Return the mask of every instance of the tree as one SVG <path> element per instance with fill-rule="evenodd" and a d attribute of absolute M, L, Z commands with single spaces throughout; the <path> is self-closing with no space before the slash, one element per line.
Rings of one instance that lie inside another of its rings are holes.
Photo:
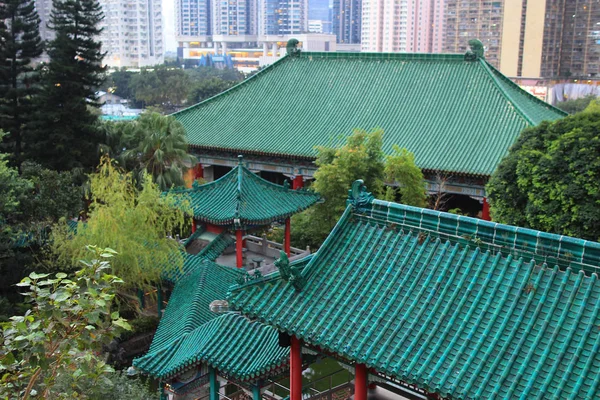
<path fill-rule="evenodd" d="M 183 186 L 185 182 L 183 177 L 186 170 L 196 164 L 196 159 L 188 153 L 188 146 L 184 128 L 181 123 L 170 116 L 163 116 L 157 113 L 145 113 L 136 121 L 132 122 L 135 126 L 134 133 L 127 133 L 127 128 L 123 126 L 124 138 L 131 143 L 130 136 L 134 136 L 135 147 L 129 149 L 124 152 L 122 158 L 126 165 L 133 165 L 138 174 L 145 172 L 149 173 L 162 190 L 167 190 L 174 186 Z"/>
<path fill-rule="evenodd" d="M 592 95 L 589 95 L 578 99 L 566 100 L 562 102 L 559 102 L 555 105 L 562 110 L 570 114 L 575 114 L 575 113 L 583 111 L 592 101 L 596 99 L 596 96 Z"/>
<path fill-rule="evenodd" d="M 31 61 L 42 54 L 43 44 L 39 34 L 39 25 L 40 21 L 33 0 L 8 0 L 0 4 L 0 21 L 4 21 L 0 26 L 0 128 L 10 135 L 4 141 L 3 150 L 11 155 L 15 165 L 21 165 L 23 138 L 29 120 L 33 114 L 32 97 L 37 92 L 37 87 L 34 83 L 37 74 L 34 70 Z"/>
<path fill-rule="evenodd" d="M 344 211 L 349 188 L 356 179 L 363 179 L 368 189 L 375 197 L 395 200 L 396 189 L 384 189 L 384 181 L 398 184 L 398 193 L 403 203 L 418 206 L 425 206 L 425 185 L 421 171 L 414 163 L 414 155 L 406 150 L 395 146 L 392 154 L 386 157 L 382 149 L 383 130 L 375 129 L 369 132 L 358 129 L 347 139 L 347 143 L 339 148 L 320 147 L 316 162 L 318 169 L 314 175 L 315 181 L 311 188 L 320 194 L 325 198 L 325 202 L 314 206 L 292 218 L 292 237 L 294 244 L 300 247 L 310 246 L 317 249 L 327 236 Z"/>
<path fill-rule="evenodd" d="M 196 83 L 190 93 L 188 101 L 191 104 L 195 104 L 201 102 L 222 92 L 228 89 L 238 82 L 233 81 L 229 81 L 223 80 L 217 77 L 211 77 L 213 78 L 206 79 Z"/>
<path fill-rule="evenodd" d="M 398 184 L 398 190 L 388 186 L 386 189 L 385 199 L 391 201 L 397 201 L 398 194 L 400 197 L 399 201 L 405 204 L 424 208 L 427 204 L 427 197 L 424 179 L 422 171 L 416 166 L 414 154 L 410 153 L 407 149 L 394 145 L 392 154 L 386 157 L 386 161 L 384 173 L 386 182 Z"/>
<path fill-rule="evenodd" d="M 584 112 L 553 122 L 544 122 L 536 127 L 525 129 L 492 176 L 486 190 L 490 201 L 492 216 L 494 221 L 597 241 L 600 237 L 600 155 L 600 112 Z"/>
<path fill-rule="evenodd" d="M 136 101 L 141 102 L 146 106 L 152 106 L 169 111 L 176 109 L 184 103 L 188 96 L 191 84 L 189 77 L 180 69 L 161 66 L 150 69 L 143 69 L 140 73 L 133 76 L 130 81 L 130 90 L 134 95 Z"/>
<path fill-rule="evenodd" d="M 148 174 L 142 174 L 141 189 L 137 188 L 132 175 L 115 166 L 108 157 L 103 157 L 97 172 L 90 175 L 89 215 L 86 222 L 79 222 L 75 234 L 65 223 L 55 226 L 52 233 L 52 250 L 61 268 L 70 268 L 85 254 L 84 246 L 88 243 L 97 243 L 100 247 L 112 247 L 118 252 L 111 264 L 114 273 L 124 279 L 128 288 L 147 288 L 160 282 L 161 272 L 170 268 L 182 268 L 183 262 L 180 244 L 175 240 L 168 237 L 190 225 L 185 216 L 186 208 L 176 207 L 172 196 L 163 196 Z"/>
<path fill-rule="evenodd" d="M 64 273 L 58 273 L 52 277 L 48 274 L 31 274 L 17 285 L 26 291 L 25 295 L 32 307 L 22 316 L 15 316 L 2 325 L 0 336 L 0 373 L 2 381 L 0 388 L 0 399 L 16 398 L 26 400 L 36 392 L 42 399 L 72 399 L 72 391 L 59 393 L 53 390 L 56 379 L 61 375 L 68 375 L 76 379 L 89 379 L 98 384 L 106 374 L 113 372 L 112 368 L 104 362 L 99 353 L 103 346 L 124 330 L 130 329 L 129 325 L 112 307 L 116 292 L 116 285 L 124 283 L 121 279 L 109 273 L 110 267 L 108 259 L 115 255 L 114 250 L 85 246 L 92 255 L 92 261 L 79 261 L 83 268 L 75 273 L 72 280 Z"/>
<path fill-rule="evenodd" d="M 49 64 L 43 68 L 42 83 L 34 132 L 27 144 L 27 153 L 29 158 L 47 167 L 58 170 L 69 170 L 77 167 L 90 168 L 97 164 L 97 149 L 100 139 L 97 125 L 98 119 L 87 106 L 97 107 L 95 100 L 95 92 L 103 81 L 103 73 L 101 43 L 96 39 L 102 30 L 98 27 L 103 18 L 102 10 L 97 0 L 53 0 L 53 7 L 49 25 L 56 37 L 48 45 Z"/>

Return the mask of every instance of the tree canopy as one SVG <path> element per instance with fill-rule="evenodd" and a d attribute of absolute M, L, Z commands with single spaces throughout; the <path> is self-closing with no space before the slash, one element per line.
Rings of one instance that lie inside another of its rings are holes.
<path fill-rule="evenodd" d="M 554 122 L 544 122 L 538 126 L 524 130 L 505 158 L 499 165 L 489 182 L 486 190 L 490 201 L 492 216 L 494 221 L 597 241 L 600 240 L 600 156 L 600 135 L 600 112 L 589 111 L 576 114 Z"/>
<path fill-rule="evenodd" d="M 31 309 L 21 316 L 13 316 L 8 323 L 3 323 L 0 332 L 0 398 L 26 400 L 36 394 L 35 398 L 52 399 L 72 399 L 74 391 L 56 392 L 54 387 L 57 377 L 64 374 L 91 380 L 97 384 L 104 384 L 102 378 L 113 370 L 99 353 L 105 345 L 123 330 L 131 328 L 113 307 L 113 300 L 116 294 L 116 285 L 124 283 L 121 279 L 109 273 L 110 267 L 108 259 L 115 255 L 114 250 L 85 246 L 92 256 L 80 261 L 81 269 L 77 271 L 71 280 L 64 272 L 53 275 L 32 273 L 17 285 L 23 289 Z"/>
<path fill-rule="evenodd" d="M 320 147 L 316 162 L 318 169 L 315 175 L 315 180 L 311 188 L 321 194 L 325 199 L 324 203 L 318 204 L 303 212 L 292 217 L 292 240 L 295 245 L 301 247 L 310 246 L 317 249 L 329 233 L 344 211 L 349 188 L 356 179 L 363 179 L 368 189 L 375 197 L 394 201 L 398 200 L 406 204 L 423 207 L 426 203 L 425 183 L 420 169 L 414 164 L 414 154 L 395 146 L 393 154 L 386 156 L 382 149 L 383 129 L 374 129 L 369 132 L 357 128 L 348 138 L 345 145 L 339 148 Z M 385 186 L 384 183 L 397 185 L 397 189 Z"/>
<path fill-rule="evenodd" d="M 33 113 L 33 97 L 37 92 L 36 82 L 38 74 L 32 63 L 33 59 L 39 57 L 43 50 L 43 43 L 40 37 L 39 30 L 40 20 L 33 0 L 10 0 L 0 3 L 0 49 L 0 128 L 9 134 L 2 144 L 3 149 L 13 157 L 14 164 L 20 165 L 22 158 L 22 150 L 30 117 Z"/>
<path fill-rule="evenodd" d="M 181 268 L 183 264 L 180 244 L 176 240 L 168 237 L 186 228 L 189 224 L 181 207 L 174 207 L 174 199 L 170 196 L 162 196 L 160 190 L 149 175 L 144 174 L 141 183 L 141 190 L 137 188 L 131 173 L 126 173 L 115 165 L 108 157 L 103 157 L 97 172 L 90 175 L 89 215 L 85 222 L 79 222 L 75 233 L 67 224 L 60 224 L 53 229 L 52 239 L 52 249 L 60 265 L 66 268 L 74 265 L 85 253 L 85 244 L 94 243 L 102 247 L 111 247 L 118 252 L 111 263 L 114 273 L 124 279 L 127 285 L 133 288 L 145 288 L 160 282 L 161 272 L 168 268 Z"/>
<path fill-rule="evenodd" d="M 54 31 L 55 37 L 48 45 L 49 63 L 42 68 L 42 87 L 37 100 L 37 112 L 31 136 L 26 145 L 27 158 L 55 170 L 69 170 L 77 167 L 92 168 L 98 163 L 97 150 L 100 139 L 97 127 L 98 118 L 89 108 L 99 106 L 95 101 L 95 92 L 104 80 L 104 69 L 102 62 L 104 55 L 101 50 L 101 43 L 96 39 L 101 31 L 99 25 L 103 18 L 102 9 L 97 0 L 54 0 L 49 26 Z"/>

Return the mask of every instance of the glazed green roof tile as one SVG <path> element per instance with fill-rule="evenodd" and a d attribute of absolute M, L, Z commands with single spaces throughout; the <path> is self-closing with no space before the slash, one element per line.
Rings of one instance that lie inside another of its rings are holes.
<path fill-rule="evenodd" d="M 169 345 L 150 352 L 146 355 L 134 361 L 134 366 L 148 374 L 161 379 L 166 379 L 176 376 L 201 363 L 207 363 L 217 369 L 221 376 L 233 377 L 238 380 L 253 380 L 271 373 L 280 373 L 282 369 L 286 369 L 289 361 L 289 348 L 284 348 L 279 346 L 277 330 L 259 323 L 250 321 L 244 317 L 234 313 L 226 313 L 215 318 L 192 331 L 181 335 Z"/>
<path fill-rule="evenodd" d="M 446 171 L 475 175 L 490 175 L 524 128 L 548 120 L 562 118 L 566 114 L 522 90 L 484 60 L 466 61 L 463 55 L 423 54 L 316 53 L 302 52 L 299 57 L 285 57 L 243 82 L 223 93 L 173 115 L 185 126 L 189 144 L 198 148 L 268 155 L 315 158 L 317 146 L 342 146 L 354 128 L 371 129 L 381 127 L 384 131 L 384 151 L 390 153 L 394 143 L 415 153 L 417 165 L 424 170 Z"/>
<path fill-rule="evenodd" d="M 219 315 L 210 311 L 209 306 L 212 301 L 225 299 L 229 287 L 234 284 L 242 272 L 234 268 L 219 265 L 205 258 L 185 254 L 184 271 L 178 279 L 159 324 L 150 348 L 151 353 L 173 342 L 184 334 L 188 333 Z"/>
<path fill-rule="evenodd" d="M 257 225 L 264 225 L 274 221 L 282 220 L 311 206 L 320 200 L 320 196 L 314 192 L 303 190 L 292 190 L 287 187 L 274 184 L 261 178 L 243 166 L 240 158 L 240 164 L 218 180 L 188 189 L 178 189 L 171 192 L 178 200 L 189 202 L 194 214 L 194 218 L 201 221 L 217 225 L 233 225 L 237 219 L 242 226 Z"/>
<path fill-rule="evenodd" d="M 600 244 L 536 231 L 497 224 L 481 220 L 375 200 L 365 203 L 351 204 L 326 241 L 302 272 L 305 283 L 299 292 L 276 272 L 260 280 L 232 288 L 229 297 L 230 306 L 246 315 L 351 361 L 363 363 L 381 373 L 452 399 L 481 398 L 600 398 L 600 283 L 597 275 L 600 265 Z"/>

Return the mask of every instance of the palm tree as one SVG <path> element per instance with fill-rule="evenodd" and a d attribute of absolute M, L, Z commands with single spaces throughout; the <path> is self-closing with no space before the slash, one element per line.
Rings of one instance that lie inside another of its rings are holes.
<path fill-rule="evenodd" d="M 188 145 L 184 128 L 181 123 L 171 116 L 165 116 L 152 112 L 142 114 L 135 124 L 137 133 L 135 136 L 140 139 L 133 148 L 127 150 L 122 154 L 125 161 L 134 163 L 139 172 L 144 170 L 151 174 L 154 180 L 162 190 L 167 190 L 174 186 L 184 186 L 184 174 L 186 170 L 194 166 L 197 162 L 196 158 L 188 153 Z"/>

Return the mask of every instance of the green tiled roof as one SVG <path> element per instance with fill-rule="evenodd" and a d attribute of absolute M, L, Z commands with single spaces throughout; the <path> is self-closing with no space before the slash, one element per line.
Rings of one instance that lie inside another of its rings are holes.
<path fill-rule="evenodd" d="M 306 284 L 298 291 L 276 273 L 232 289 L 229 298 L 230 305 L 250 317 L 299 337 L 307 343 L 375 369 L 379 372 L 452 399 L 485 398 L 600 398 L 600 285 L 597 274 L 600 266 L 600 244 L 443 213 L 375 200 L 350 205 L 326 241 L 302 272 Z"/>
<path fill-rule="evenodd" d="M 150 349 L 150 354 L 173 342 L 185 334 L 189 333 L 219 315 L 210 311 L 209 305 L 213 300 L 224 300 L 229 287 L 235 283 L 241 272 L 237 269 L 219 265 L 202 257 L 186 255 L 184 263 L 184 271 L 177 281 L 154 337 Z"/>
<path fill-rule="evenodd" d="M 418 54 L 322 53 L 302 52 L 299 57 L 285 57 L 238 85 L 203 102 L 173 115 L 184 125 L 190 145 L 200 148 L 277 156 L 305 157 L 312 158 L 316 156 L 316 146 L 342 146 L 354 128 L 370 129 L 379 127 L 384 129 L 384 150 L 389 153 L 394 143 L 415 153 L 417 164 L 421 169 L 490 176 L 524 127 L 538 124 L 543 120 L 554 120 L 567 115 L 522 90 L 484 60 L 466 61 L 463 55 Z"/>
<path fill-rule="evenodd" d="M 234 313 L 227 313 L 213 319 L 192 331 L 181 335 L 169 345 L 155 351 L 151 351 L 145 356 L 134 360 L 135 367 L 157 378 L 167 379 L 194 367 L 200 363 L 205 362 L 216 368 L 221 376 L 228 376 L 241 380 L 256 379 L 283 368 L 287 368 L 289 357 L 289 348 L 280 347 L 278 341 L 278 332 L 274 329 L 256 322 L 250 321 L 244 317 Z"/>
<path fill-rule="evenodd" d="M 271 222 L 284 219 L 309 207 L 320 200 L 320 196 L 313 192 L 302 190 L 292 190 L 284 186 L 277 185 L 263 179 L 244 167 L 240 157 L 240 164 L 218 180 L 188 189 L 176 189 L 171 192 L 176 197 L 189 202 L 194 214 L 195 219 L 217 225 L 233 225 L 235 220 L 239 219 L 239 223 L 243 226 L 256 225 L 264 225 Z"/>

